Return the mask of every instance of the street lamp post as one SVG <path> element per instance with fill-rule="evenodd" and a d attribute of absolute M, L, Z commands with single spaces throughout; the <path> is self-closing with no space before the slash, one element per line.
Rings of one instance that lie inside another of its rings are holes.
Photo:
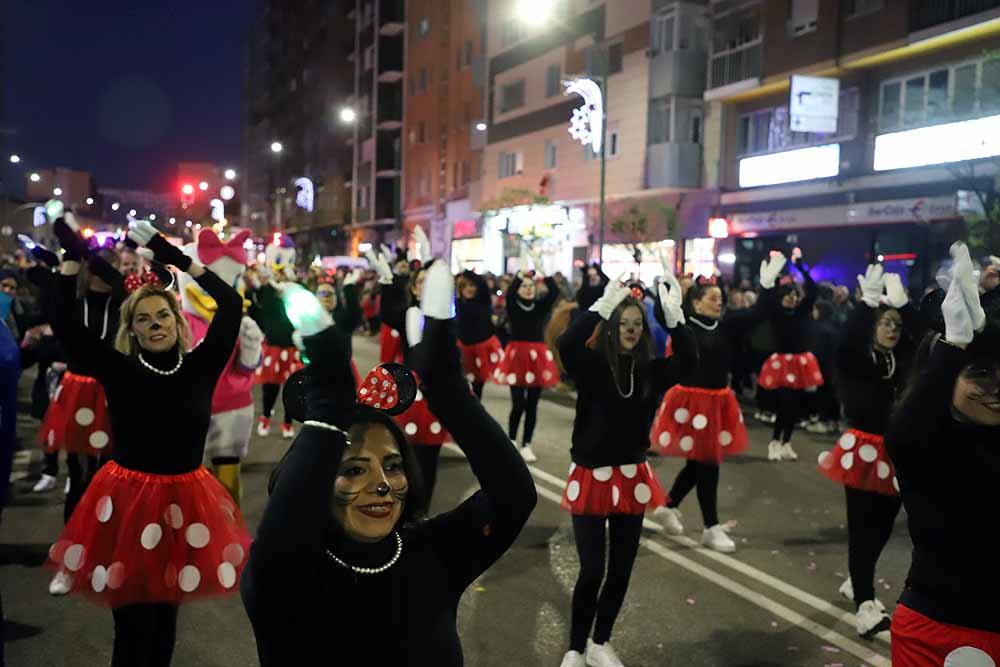
<path fill-rule="evenodd" d="M 275 217 L 276 229 L 280 231 L 282 228 L 282 203 L 281 188 L 276 185 L 274 189 L 275 205 Z M 280 173 L 281 157 L 283 150 L 283 144 L 279 141 L 273 141 L 270 146 L 270 150 L 275 156 L 277 160 L 278 170 L 279 174 L 277 179 L 281 179 Z"/>

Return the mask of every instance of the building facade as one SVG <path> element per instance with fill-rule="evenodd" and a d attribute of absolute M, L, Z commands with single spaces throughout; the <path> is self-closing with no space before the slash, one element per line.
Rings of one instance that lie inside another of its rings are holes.
<path fill-rule="evenodd" d="M 953 3 L 934 0 L 775 0 L 767 2 L 716 2 L 711 5 L 712 38 L 708 66 L 708 88 L 704 94 L 704 182 L 712 216 L 727 220 L 713 239 L 705 225 L 684 228 L 686 254 L 710 265 L 715 261 L 738 281 L 752 281 L 761 258 L 770 250 L 800 247 L 818 278 L 850 285 L 868 262 L 881 259 L 918 291 L 927 285 L 952 241 L 965 233 L 965 216 L 983 215 L 979 196 L 992 191 L 996 170 L 992 158 L 1000 154 L 990 128 L 1000 120 L 1000 60 L 993 55 L 1000 44 L 1000 2 Z M 833 115 L 826 131 L 799 131 L 801 94 L 816 94 L 832 80 L 837 85 L 825 112 Z M 790 81 L 791 74 L 816 76 L 828 82 Z"/>

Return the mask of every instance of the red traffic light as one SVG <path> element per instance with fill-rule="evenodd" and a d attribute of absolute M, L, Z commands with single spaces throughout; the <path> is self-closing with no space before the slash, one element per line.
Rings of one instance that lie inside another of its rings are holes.
<path fill-rule="evenodd" d="M 194 192 L 194 187 L 191 183 L 186 183 L 182 185 L 181 190 L 184 195 L 192 195 Z"/>

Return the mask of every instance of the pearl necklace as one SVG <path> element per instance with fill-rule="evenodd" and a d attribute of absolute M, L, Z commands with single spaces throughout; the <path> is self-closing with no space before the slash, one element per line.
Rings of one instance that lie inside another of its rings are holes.
<path fill-rule="evenodd" d="M 634 372 L 635 368 L 635 363 L 632 359 L 630 367 L 630 386 L 627 394 L 622 392 L 621 388 L 619 386 L 617 377 L 614 377 L 615 387 L 621 397 L 626 399 L 631 397 L 634 392 L 634 384 L 635 376 Z"/>
<path fill-rule="evenodd" d="M 715 320 L 714 324 L 708 325 L 701 322 L 695 317 L 690 317 L 690 321 L 701 328 L 708 331 L 712 331 L 716 329 L 719 324 L 719 320 Z"/>
<path fill-rule="evenodd" d="M 143 358 L 142 353 L 138 353 L 138 359 L 143 366 L 149 370 L 159 375 L 168 376 L 172 375 L 179 371 L 183 363 L 184 358 L 182 354 L 178 351 L 178 360 L 177 364 L 173 369 L 167 370 L 162 370 L 155 367 L 150 364 Z"/>
<path fill-rule="evenodd" d="M 402 554 L 403 544 L 401 537 L 398 532 L 394 531 L 397 547 L 395 555 L 389 561 L 383 565 L 378 567 L 372 568 L 361 567 L 349 564 L 340 559 L 327 548 L 325 553 L 337 564 L 358 574 L 372 575 L 384 572 L 391 568 L 398 560 Z"/>
<path fill-rule="evenodd" d="M 531 301 L 530 305 L 525 305 L 519 298 L 516 303 L 522 310 L 530 312 L 530 311 L 534 310 L 536 303 Z"/>

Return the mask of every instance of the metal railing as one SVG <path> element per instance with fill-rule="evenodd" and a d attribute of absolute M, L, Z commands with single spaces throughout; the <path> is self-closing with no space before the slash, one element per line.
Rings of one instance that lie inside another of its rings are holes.
<path fill-rule="evenodd" d="M 719 87 L 760 76 L 762 62 L 762 41 L 757 41 L 720 53 L 712 54 L 710 61 L 709 88 Z"/>

